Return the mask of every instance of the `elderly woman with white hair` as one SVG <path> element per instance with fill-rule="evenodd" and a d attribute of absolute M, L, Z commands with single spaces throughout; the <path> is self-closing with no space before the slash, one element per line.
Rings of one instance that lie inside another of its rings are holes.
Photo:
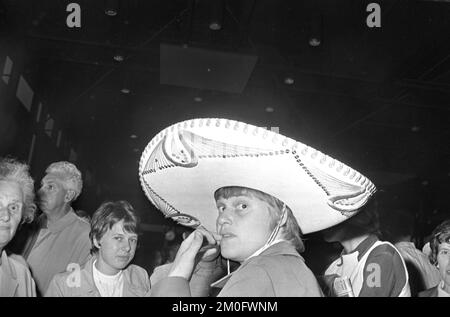
<path fill-rule="evenodd" d="M 13 238 L 19 225 L 24 222 L 29 222 L 33 220 L 36 207 L 34 203 L 34 182 L 29 173 L 27 165 L 12 159 L 0 159 L 0 252 L 1 256 L 0 261 L 0 297 L 31 297 L 36 296 L 35 284 L 27 265 L 23 258 L 13 255 L 7 255 L 5 248 Z"/>
<path fill-rule="evenodd" d="M 78 216 L 73 209 L 71 205 L 81 193 L 82 187 L 82 178 L 81 173 L 74 164 L 64 161 L 52 163 L 46 170 L 46 174 L 41 183 L 41 187 L 38 192 L 38 205 L 44 214 L 39 216 L 34 229 L 29 237 L 23 253 L 29 264 L 40 295 L 44 295 L 51 280 L 55 274 L 66 271 L 67 267 L 73 263 L 83 265 L 89 257 L 91 245 L 89 237 L 90 226 L 87 220 Z"/>

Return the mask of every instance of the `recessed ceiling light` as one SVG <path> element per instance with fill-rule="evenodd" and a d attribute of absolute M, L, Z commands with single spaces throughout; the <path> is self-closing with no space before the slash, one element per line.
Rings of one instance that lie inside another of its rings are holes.
<path fill-rule="evenodd" d="M 137 135 L 133 134 L 131 135 L 130 136 L 131 139 L 136 139 L 137 137 Z"/>
<path fill-rule="evenodd" d="M 266 107 L 265 110 L 266 112 L 270 113 L 274 112 L 274 108 L 272 107 Z"/>
<path fill-rule="evenodd" d="M 286 77 L 284 80 L 284 83 L 288 85 L 290 85 L 294 84 L 294 79 L 290 77 Z"/>
<path fill-rule="evenodd" d="M 140 151 L 140 149 L 138 148 L 134 148 L 133 151 L 134 152 L 136 153 Z"/>
<path fill-rule="evenodd" d="M 121 91 L 121 92 L 125 94 L 129 94 L 130 93 L 130 89 L 126 88 L 122 88 Z"/>
<path fill-rule="evenodd" d="M 117 10 L 110 8 L 111 9 L 106 9 L 105 12 L 106 15 L 111 16 L 116 16 L 117 14 Z"/>
<path fill-rule="evenodd" d="M 221 29 L 222 28 L 220 23 L 218 22 L 213 22 L 209 24 L 209 29 L 214 30 L 212 31 L 217 31 Z"/>
<path fill-rule="evenodd" d="M 420 129 L 420 127 L 418 126 L 412 126 L 411 129 L 412 132 L 418 132 Z"/>
<path fill-rule="evenodd" d="M 320 39 L 314 37 L 309 40 L 309 45 L 315 47 L 319 46 L 321 43 Z"/>
<path fill-rule="evenodd" d="M 120 62 L 122 62 L 124 60 L 124 56 L 119 54 L 115 54 L 117 55 L 113 55 L 115 56 L 113 57 L 115 61 Z"/>
<path fill-rule="evenodd" d="M 202 102 L 203 99 L 200 97 L 196 97 L 195 96 L 194 101 L 198 102 Z"/>

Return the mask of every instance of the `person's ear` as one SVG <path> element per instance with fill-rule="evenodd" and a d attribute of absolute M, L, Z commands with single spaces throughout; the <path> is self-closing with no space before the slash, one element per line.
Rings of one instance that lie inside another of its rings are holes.
<path fill-rule="evenodd" d="M 64 199 L 65 202 L 68 203 L 69 203 L 74 200 L 75 196 L 75 191 L 71 189 L 68 189 L 66 192 Z"/>
<path fill-rule="evenodd" d="M 101 248 L 101 243 L 97 240 L 98 239 L 94 237 L 93 239 L 93 243 L 96 248 L 99 249 Z"/>

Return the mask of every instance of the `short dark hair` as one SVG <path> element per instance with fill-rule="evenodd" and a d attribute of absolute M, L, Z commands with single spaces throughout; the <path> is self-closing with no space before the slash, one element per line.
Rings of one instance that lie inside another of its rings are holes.
<path fill-rule="evenodd" d="M 373 234 L 380 238 L 382 234 L 380 230 L 380 218 L 378 210 L 378 204 L 375 198 L 371 198 L 359 211 L 358 213 L 349 219 L 344 222 L 358 232 L 370 234 Z"/>
<path fill-rule="evenodd" d="M 432 237 L 430 244 L 431 252 L 429 258 L 430 258 L 430 262 L 435 265 L 437 264 L 437 257 L 439 250 L 439 245 L 443 243 L 450 243 L 450 218 L 439 225 L 433 230 Z"/>
<path fill-rule="evenodd" d="M 91 252 L 93 254 L 98 252 L 98 248 L 94 244 L 94 238 L 98 241 L 103 237 L 103 235 L 117 223 L 123 220 L 124 222 L 124 227 L 125 231 L 138 234 L 138 229 L 140 221 L 138 216 L 132 206 L 126 201 L 122 200 L 120 201 L 110 201 L 102 203 L 92 216 L 91 223 L 91 230 L 89 236 L 91 240 L 92 247 Z"/>

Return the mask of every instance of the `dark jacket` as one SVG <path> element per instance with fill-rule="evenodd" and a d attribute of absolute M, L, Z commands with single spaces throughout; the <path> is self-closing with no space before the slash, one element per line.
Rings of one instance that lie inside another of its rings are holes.
<path fill-rule="evenodd" d="M 418 297 L 438 297 L 438 286 L 436 286 L 434 287 L 421 292 L 419 292 Z"/>

